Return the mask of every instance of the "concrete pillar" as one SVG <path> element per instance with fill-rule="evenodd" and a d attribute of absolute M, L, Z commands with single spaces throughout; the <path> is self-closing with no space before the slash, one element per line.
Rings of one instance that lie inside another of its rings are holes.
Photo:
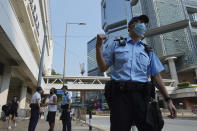
<path fill-rule="evenodd" d="M 85 98 L 86 92 L 85 91 L 81 91 L 80 93 L 81 101 L 82 104 L 85 104 Z"/>
<path fill-rule="evenodd" d="M 166 59 L 168 62 L 170 70 L 171 78 L 176 81 L 176 84 L 180 83 L 179 82 L 177 73 L 175 64 L 174 59 L 176 59 L 176 57 L 168 57 L 170 58 L 166 58 Z"/>
<path fill-rule="evenodd" d="M 3 75 L 1 76 L 0 91 L 0 99 L 1 97 L 0 104 L 0 110 L 1 112 L 1 107 L 5 104 L 7 103 L 8 92 L 10 83 L 11 75 L 11 67 L 7 66 L 4 67 Z"/>
<path fill-rule="evenodd" d="M 19 105 L 20 109 L 25 109 L 26 99 L 27 91 L 27 87 L 26 86 L 22 86 L 21 90 L 20 99 L 20 107 Z"/>
<path fill-rule="evenodd" d="M 107 73 L 105 71 L 104 73 L 104 77 L 107 77 Z"/>

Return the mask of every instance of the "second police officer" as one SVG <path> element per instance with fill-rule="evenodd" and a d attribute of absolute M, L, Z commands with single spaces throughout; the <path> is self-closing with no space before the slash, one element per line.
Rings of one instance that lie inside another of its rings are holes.
<path fill-rule="evenodd" d="M 167 104 L 168 108 L 170 112 L 170 117 L 175 119 L 176 115 L 176 109 L 171 99 L 168 94 L 164 84 L 161 77 L 160 72 L 165 69 L 156 55 L 153 51 L 146 52 L 144 43 L 140 40 L 143 38 L 146 31 L 146 26 L 149 22 L 149 18 L 145 15 L 140 15 L 142 16 L 133 17 L 129 23 L 128 26 L 129 37 L 125 39 L 124 38 L 116 40 L 112 43 L 108 44 L 102 53 L 102 41 L 106 39 L 106 36 L 103 34 L 97 34 L 96 55 L 97 63 L 100 71 L 105 72 L 111 66 L 111 84 L 109 88 L 111 88 L 109 94 L 112 95 L 110 101 L 110 113 L 111 131 L 130 131 L 131 126 L 134 122 L 139 131 L 159 131 L 162 129 L 157 129 L 149 125 L 146 120 L 146 102 L 145 98 L 146 94 L 145 90 L 148 88 L 148 79 L 147 75 L 153 77 L 159 86 L 159 90 L 162 94 Z"/>
<path fill-rule="evenodd" d="M 71 118 L 70 113 L 71 109 L 70 111 L 71 107 L 71 93 L 67 91 L 68 89 L 66 85 L 65 84 L 62 88 L 63 93 L 62 94 L 62 102 L 61 106 L 62 112 L 60 119 L 62 120 L 63 130 L 64 131 L 71 131 Z"/>

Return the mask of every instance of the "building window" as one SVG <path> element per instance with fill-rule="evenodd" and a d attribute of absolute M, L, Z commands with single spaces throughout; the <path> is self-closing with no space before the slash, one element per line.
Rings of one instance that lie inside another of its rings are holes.
<path fill-rule="evenodd" d="M 29 0 L 29 1 L 31 5 L 34 1 L 35 0 Z"/>
<path fill-rule="evenodd" d="M 27 92 L 28 94 L 32 94 L 32 89 L 28 87 L 27 88 Z"/>
<path fill-rule="evenodd" d="M 193 20 L 196 21 L 197 21 L 197 13 L 194 13 L 193 16 Z"/>
<path fill-rule="evenodd" d="M 106 19 L 106 1 L 104 1 L 103 4 L 103 14 L 104 12 L 103 16 L 104 14 L 104 19 Z"/>

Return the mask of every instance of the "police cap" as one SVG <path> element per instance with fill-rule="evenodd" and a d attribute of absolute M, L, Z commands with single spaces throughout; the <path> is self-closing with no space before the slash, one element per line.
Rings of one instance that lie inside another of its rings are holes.
<path fill-rule="evenodd" d="M 40 92 L 38 91 L 43 90 L 42 87 L 38 86 L 36 90 L 36 91 Z"/>
<path fill-rule="evenodd" d="M 142 21 L 140 22 L 149 23 L 149 19 L 148 16 L 144 15 L 139 15 L 141 16 L 136 16 L 132 18 L 128 24 L 129 25 L 134 22 L 138 21 L 138 20 Z"/>
<path fill-rule="evenodd" d="M 65 85 L 60 89 L 66 89 L 67 91 L 68 87 Z"/>

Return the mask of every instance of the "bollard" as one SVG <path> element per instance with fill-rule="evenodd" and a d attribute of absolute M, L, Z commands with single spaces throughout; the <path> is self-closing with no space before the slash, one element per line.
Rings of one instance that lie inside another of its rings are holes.
<path fill-rule="evenodd" d="M 92 131 L 92 111 L 90 109 L 89 114 L 89 131 Z"/>

